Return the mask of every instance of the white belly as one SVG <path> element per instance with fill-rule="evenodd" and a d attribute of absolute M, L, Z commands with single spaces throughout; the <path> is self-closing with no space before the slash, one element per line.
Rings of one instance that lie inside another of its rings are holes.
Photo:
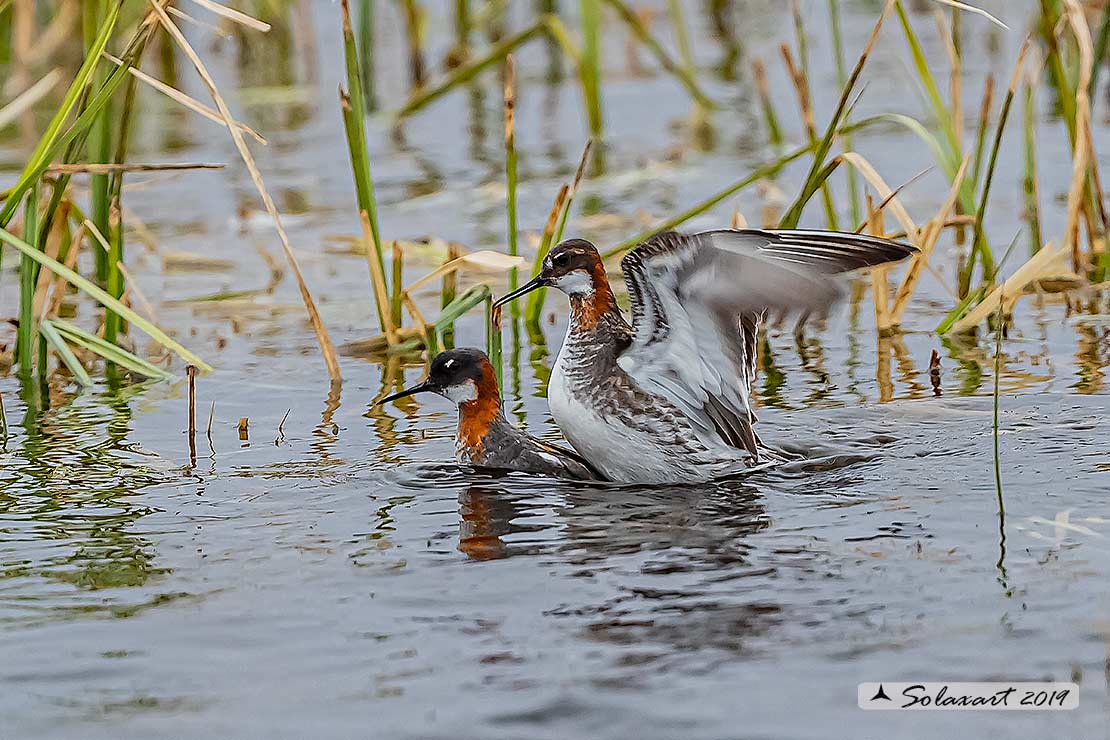
<path fill-rule="evenodd" d="M 661 440 L 641 430 L 630 428 L 615 417 L 601 415 L 594 408 L 583 403 L 571 392 L 564 364 L 565 352 L 561 349 L 551 376 L 548 392 L 548 401 L 552 415 L 567 441 L 610 481 L 624 483 L 666 483 L 704 481 L 714 476 L 715 471 L 701 460 L 690 459 L 671 445 L 660 444 Z"/>

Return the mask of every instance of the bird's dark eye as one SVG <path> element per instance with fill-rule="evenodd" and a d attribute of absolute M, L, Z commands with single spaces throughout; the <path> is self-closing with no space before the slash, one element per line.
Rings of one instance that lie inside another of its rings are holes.
<path fill-rule="evenodd" d="M 561 253 L 556 255 L 552 258 L 552 262 L 554 266 L 559 267 L 566 267 L 569 263 L 569 255 L 566 253 Z"/>

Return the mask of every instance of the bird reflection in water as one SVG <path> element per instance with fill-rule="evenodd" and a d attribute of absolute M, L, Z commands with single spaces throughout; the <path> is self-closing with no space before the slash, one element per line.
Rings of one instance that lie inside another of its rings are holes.
<path fill-rule="evenodd" d="M 739 550 L 726 554 L 735 547 L 742 549 L 740 539 L 771 525 L 757 488 L 738 481 L 725 481 L 699 486 L 627 487 L 591 484 L 559 485 L 560 502 L 554 511 L 560 527 L 560 549 L 577 553 L 575 557 L 602 558 L 629 551 L 662 550 L 678 545 L 692 548 L 691 557 L 698 551 L 715 561 L 723 557 L 735 564 Z M 504 485 L 492 481 L 470 486 L 459 494 L 460 529 L 458 550 L 474 560 L 489 560 L 536 552 L 541 543 L 525 537 L 511 547 L 505 538 L 551 528 L 551 523 L 522 523 L 523 518 L 536 516 L 540 491 L 515 489 L 507 479 Z"/>
<path fill-rule="evenodd" d="M 519 497 L 487 486 L 471 486 L 460 493 L 459 500 L 460 524 L 458 550 L 474 560 L 492 560 L 508 557 L 508 548 L 502 537 L 511 533 L 514 529 L 513 521 L 523 513 L 523 508 L 519 503 Z"/>

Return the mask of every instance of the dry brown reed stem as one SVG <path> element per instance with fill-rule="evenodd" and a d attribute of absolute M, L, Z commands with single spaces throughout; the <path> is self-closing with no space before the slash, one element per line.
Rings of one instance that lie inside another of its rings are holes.
<path fill-rule="evenodd" d="M 25 112 L 29 110 L 40 100 L 50 93 L 51 91 L 63 77 L 61 69 L 53 69 L 26 90 L 22 90 L 15 98 L 0 110 L 0 129 L 21 117 Z"/>
<path fill-rule="evenodd" d="M 912 259 L 905 275 L 896 293 L 891 313 L 891 318 L 894 325 L 900 324 L 909 301 L 924 271 L 929 265 L 929 259 L 942 231 L 946 226 L 948 215 L 956 204 L 961 184 L 970 162 L 970 155 L 964 157 L 951 186 L 949 194 L 934 218 L 927 223 L 921 231 L 916 245 L 919 251 Z"/>
<path fill-rule="evenodd" d="M 22 91 L 30 86 L 29 67 L 34 32 L 35 0 L 14 0 L 11 9 L 11 23 L 12 49 L 10 71 L 11 86 L 15 89 Z M 34 120 L 30 110 L 25 110 L 21 116 L 21 134 L 28 142 L 34 138 Z"/>
<path fill-rule="evenodd" d="M 124 279 L 124 283 L 128 292 L 133 295 L 139 307 L 153 323 L 158 323 L 157 315 L 152 305 L 140 288 L 138 282 L 126 267 L 121 260 L 116 265 Z"/>
<path fill-rule="evenodd" d="M 56 316 L 65 297 L 65 287 L 68 283 L 64 276 L 59 275 L 54 278 L 51 296 L 51 301 L 45 312 L 41 312 L 39 304 L 35 304 L 35 315 L 42 317 L 49 318 Z M 87 230 L 85 225 L 81 224 L 73 234 L 69 250 L 64 261 L 64 265 L 71 270 L 75 269 L 79 255 Z"/>
<path fill-rule="evenodd" d="M 186 368 L 188 380 L 188 430 L 191 450 L 195 443 L 196 425 L 196 387 L 195 387 L 197 372 L 196 366 L 189 364 Z"/>
<path fill-rule="evenodd" d="M 752 71 L 757 93 L 765 103 L 770 100 L 770 96 L 769 85 L 764 64 L 760 58 L 756 57 L 751 62 Z"/>
<path fill-rule="evenodd" d="M 236 126 L 228 107 L 206 67 L 187 40 L 163 9 L 154 1 L 150 1 L 163 26 L 190 60 L 208 88 L 257 189 L 262 200 L 273 221 L 284 251 L 292 269 L 324 359 L 330 377 L 334 382 L 342 379 L 335 349 L 319 315 L 285 231 L 276 207 L 266 188 L 243 137 L 242 133 Z"/>
<path fill-rule="evenodd" d="M 74 163 L 68 164 L 59 163 L 48 165 L 46 172 L 53 174 L 106 174 L 114 172 L 140 172 L 194 170 L 214 170 L 223 169 L 226 165 L 218 163 L 179 163 L 157 164 L 97 163 Z"/>
<path fill-rule="evenodd" d="M 796 65 L 790 47 L 785 43 L 781 43 L 780 52 L 789 75 L 794 86 L 806 133 L 810 140 L 815 140 L 817 135 L 808 82 L 802 70 Z"/>
<path fill-rule="evenodd" d="M 955 0 L 934 0 L 934 1 L 951 7 L 955 9 L 969 12 L 985 18 L 1005 30 L 1009 30 L 1009 27 L 999 19 L 983 9 Z"/>
<path fill-rule="evenodd" d="M 454 298 L 458 289 L 458 280 L 457 271 L 451 270 L 444 273 L 441 288 L 441 308 L 446 307 Z M 446 258 L 443 264 L 448 265 L 461 257 L 460 247 L 456 242 L 448 242 Z"/>
<path fill-rule="evenodd" d="M 90 219 L 85 219 L 82 225 L 85 227 L 88 232 L 95 240 L 98 246 L 107 252 L 111 249 L 106 239 L 95 224 Z"/>
<path fill-rule="evenodd" d="M 793 228 L 797 226 L 806 202 L 818 188 L 825 184 L 821 177 L 822 171 L 827 169 L 826 157 L 834 141 L 836 132 L 844 116 L 851 113 L 849 99 L 877 40 L 885 19 L 896 5 L 897 0 L 889 0 L 884 5 L 857 61 L 842 88 L 838 101 L 821 140 L 814 147 L 812 159 L 803 190 L 795 200 L 779 223 L 780 228 Z M 831 227 L 835 222 L 835 212 L 832 208 L 831 200 L 826 198 L 827 217 Z M 825 187 L 824 194 L 829 191 Z"/>
<path fill-rule="evenodd" d="M 418 89 L 424 85 L 426 76 L 420 29 L 421 23 L 421 13 L 414 0 L 402 0 L 405 22 L 406 37 L 408 44 L 410 77 L 413 88 Z"/>
<path fill-rule="evenodd" d="M 228 40 L 232 39 L 233 35 L 217 25 L 204 22 L 194 18 L 173 6 L 167 6 L 166 9 L 168 13 L 190 24 L 203 29 L 223 39 Z"/>
<path fill-rule="evenodd" d="M 29 66 L 34 67 L 54 57 L 61 45 L 67 42 L 72 38 L 74 25 L 78 17 L 79 5 L 72 0 L 66 0 L 57 6 L 47 27 L 36 36 L 34 46 L 29 55 L 28 60 Z"/>
<path fill-rule="evenodd" d="M 1049 244 L 1033 256 L 1009 278 L 990 293 L 973 309 L 953 324 L 947 333 L 961 333 L 973 329 L 1001 308 L 1005 315 L 1011 315 L 1014 306 L 1028 285 L 1042 278 L 1059 274 L 1064 267 L 1067 257 L 1067 248 L 1054 248 Z"/>
<path fill-rule="evenodd" d="M 397 339 L 396 328 L 392 320 L 389 296 L 381 263 L 376 259 L 372 233 L 368 213 L 364 210 L 359 213 L 367 260 L 371 276 L 371 281 L 376 307 L 382 320 L 385 334 L 390 345 L 395 344 Z"/>
<path fill-rule="evenodd" d="M 60 208 L 49 233 L 46 237 L 43 247 L 43 252 L 49 257 L 56 260 L 59 256 L 64 230 L 68 216 L 68 208 L 64 203 Z M 52 282 L 53 274 L 48 270 L 41 270 L 36 281 L 36 286 L 32 301 L 32 316 L 39 320 L 44 317 L 41 312 L 46 299 L 48 290 Z"/>
<path fill-rule="evenodd" d="M 870 272 L 876 328 L 880 336 L 888 335 L 892 329 L 892 323 L 889 310 L 890 303 L 889 299 L 888 268 L 884 266 L 874 267 Z M 885 233 L 883 211 L 875 209 L 872 196 L 868 194 L 866 200 L 869 222 L 868 232 L 873 235 L 882 237 Z"/>
<path fill-rule="evenodd" d="M 993 74 L 988 73 L 985 79 L 977 125 L 977 130 L 981 136 L 987 131 L 993 102 L 995 82 Z M 985 136 L 977 141 L 976 146 L 981 149 L 977 154 L 978 161 L 976 163 L 972 185 L 978 185 L 979 175 L 981 164 L 982 147 Z"/>
<path fill-rule="evenodd" d="M 232 21 L 261 32 L 267 32 L 271 29 L 271 25 L 239 11 L 211 1 L 212 0 L 190 0 L 195 4 Z"/>
<path fill-rule="evenodd" d="M 1075 0 L 1065 0 L 1065 11 L 1066 17 L 1073 30 L 1079 52 L 1079 74 L 1076 96 L 1076 141 L 1073 153 L 1071 185 L 1067 201 L 1067 216 L 1064 243 L 1064 248 L 1071 251 L 1073 269 L 1078 273 L 1084 272 L 1083 258 L 1079 248 L 1079 219 L 1087 177 L 1088 157 L 1090 150 L 1090 103 L 1088 92 L 1093 51 L 1090 35 L 1082 10 Z"/>
<path fill-rule="evenodd" d="M 430 335 L 428 329 L 428 324 L 419 310 L 415 303 L 407 292 L 402 292 L 401 299 L 404 306 L 410 315 L 417 331 L 424 338 L 427 345 L 430 341 Z M 434 355 L 436 348 L 429 346 L 427 348 L 428 352 Z"/>
<path fill-rule="evenodd" d="M 1090 166 L 1090 187 L 1094 190 L 1091 200 L 1097 205 L 1103 229 L 1107 228 L 1107 217 L 1103 201 L 1101 183 L 1098 171 L 1098 161 L 1094 150 L 1090 124 L 1091 108 L 1089 90 L 1094 61 L 1093 42 L 1083 9 L 1076 0 L 1066 0 L 1066 18 L 1073 31 L 1079 51 L 1079 61 L 1080 69 L 1076 97 L 1076 150 L 1083 149 L 1083 158 Z M 1073 268 L 1079 273 L 1078 225 L 1073 231 L 1071 227 L 1072 195 L 1069 193 L 1069 223 L 1068 236 L 1075 238 L 1072 244 Z M 1086 213 L 1089 241 L 1092 251 L 1098 234 L 1091 220 L 1095 214 Z M 1073 192 L 1078 175 L 1075 168 L 1080 156 L 1073 152 Z M 1086 211 L 1090 204 L 1082 200 L 1079 207 Z M 1081 200 L 1084 193 L 1080 192 L 1078 196 Z"/>
<path fill-rule="evenodd" d="M 884 198 L 885 208 L 875 210 L 881 214 L 888 210 L 892 213 L 905 230 L 911 243 L 916 243 L 916 237 L 917 227 L 895 193 L 867 160 L 856 152 L 846 152 L 838 155 L 838 158 L 850 164 L 869 182 L 879 195 Z"/>
<path fill-rule="evenodd" d="M 149 75 L 134 67 L 129 67 L 128 72 L 136 78 L 162 93 L 176 102 L 206 118 L 223 126 L 227 125 L 219 112 L 175 88 Z M 268 145 L 266 139 L 249 126 L 234 120 L 235 127 L 251 136 L 262 145 Z M 116 65 L 123 65 L 121 60 L 104 52 L 103 56 Z"/>
<path fill-rule="evenodd" d="M 542 234 L 541 240 L 541 244 L 545 243 L 550 244 L 555 232 L 560 215 L 563 211 L 566 200 L 569 196 L 570 188 L 569 184 L 563 183 L 560 187 L 547 218 Z"/>
<path fill-rule="evenodd" d="M 898 197 L 903 190 L 930 172 L 934 168 L 930 166 L 916 174 L 893 190 L 876 206 L 876 210 L 881 211 L 885 209 L 894 199 Z M 862 233 L 868 226 L 869 220 L 865 219 L 855 228 L 855 233 Z M 902 238 L 914 238 L 913 234 L 902 231 Z"/>
<path fill-rule="evenodd" d="M 804 49 L 799 50 L 803 57 L 802 64 L 797 66 L 788 45 L 784 43 L 779 48 L 789 75 L 793 81 L 807 137 L 810 143 L 816 147 L 818 137 L 812 104 L 811 94 L 804 57 L 805 53 Z M 821 184 L 820 188 L 829 228 L 837 229 L 836 213 L 830 190 L 827 181 Z M 800 16 L 796 15 L 797 31 L 800 43 L 804 41 L 804 34 L 800 25 Z M 799 10 L 795 3 L 795 11 Z"/>
<path fill-rule="evenodd" d="M 512 53 L 505 56 L 504 69 L 503 101 L 504 105 L 504 138 L 507 149 L 511 147 L 514 140 L 515 126 L 515 63 Z"/>
<path fill-rule="evenodd" d="M 942 395 L 942 391 L 941 372 L 942 368 L 939 353 L 935 348 L 931 352 L 929 363 L 929 374 L 931 387 L 935 396 L 938 397 Z"/>

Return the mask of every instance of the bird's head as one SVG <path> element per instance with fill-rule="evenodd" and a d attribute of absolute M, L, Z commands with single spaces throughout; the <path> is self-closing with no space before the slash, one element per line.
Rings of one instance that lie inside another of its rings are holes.
<path fill-rule="evenodd" d="M 600 254 L 594 245 L 588 241 L 580 239 L 568 239 L 552 247 L 544 259 L 539 272 L 536 277 L 516 290 L 504 296 L 494 303 L 494 307 L 500 306 L 541 287 L 554 287 L 571 297 L 585 298 L 590 296 L 599 290 L 599 282 L 605 282 L 605 274 Z"/>
<path fill-rule="evenodd" d="M 423 382 L 381 399 L 379 405 L 422 392 L 431 392 L 448 399 L 459 405 L 475 402 L 499 403 L 499 392 L 493 366 L 483 351 L 471 348 L 460 348 L 442 352 L 433 359 L 428 376 Z"/>

